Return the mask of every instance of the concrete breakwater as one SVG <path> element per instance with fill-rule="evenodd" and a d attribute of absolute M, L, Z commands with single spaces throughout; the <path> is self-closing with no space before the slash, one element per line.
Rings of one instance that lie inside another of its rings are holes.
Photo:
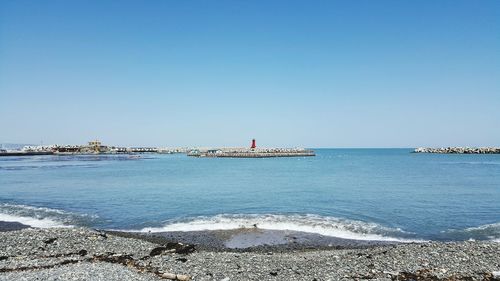
<path fill-rule="evenodd" d="M 465 147 L 451 147 L 435 148 L 431 148 L 419 147 L 421 148 L 417 148 L 413 151 L 416 153 L 426 153 L 449 154 L 500 154 L 500 147 L 481 147 L 477 148 Z"/>
<path fill-rule="evenodd" d="M 239 149 L 219 149 L 197 150 L 193 150 L 188 153 L 188 156 L 201 157 L 216 157 L 239 158 L 259 158 L 282 157 L 296 157 L 315 156 L 315 152 L 313 150 L 309 150 L 300 148 L 282 148 L 252 149 L 248 149 L 243 148 Z"/>

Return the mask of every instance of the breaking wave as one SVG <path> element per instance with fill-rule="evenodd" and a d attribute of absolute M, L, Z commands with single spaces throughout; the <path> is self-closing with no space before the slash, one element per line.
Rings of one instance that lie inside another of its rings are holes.
<path fill-rule="evenodd" d="M 500 222 L 498 223 L 488 224 L 476 227 L 467 228 L 464 232 L 468 233 L 475 237 L 483 237 L 488 240 L 491 240 L 496 242 L 500 242 Z"/>
<path fill-rule="evenodd" d="M 471 227 L 464 229 L 460 230 L 456 229 L 451 229 L 443 233 L 448 235 L 452 235 L 454 239 L 459 240 L 465 240 L 469 239 L 478 240 L 490 240 L 496 242 L 500 242 L 500 222 L 497 223 L 487 224 L 475 227 Z"/>
<path fill-rule="evenodd" d="M 26 217 L 3 214 L 0 214 L 0 221 L 13 222 L 18 222 L 22 224 L 37 228 L 44 228 L 65 227 L 71 227 L 73 226 L 66 225 L 49 218 L 43 218 L 37 219 L 39 218 Z"/>
<path fill-rule="evenodd" d="M 229 215 L 225 214 L 211 217 L 197 217 L 193 219 L 185 221 L 180 221 L 169 223 L 161 227 L 154 227 L 144 228 L 139 231 L 144 232 L 159 232 L 184 231 L 225 230 L 244 228 L 252 228 L 257 227 L 262 229 L 275 230 L 285 230 L 311 233 L 340 238 L 347 239 L 374 241 L 418 242 L 421 240 L 413 239 L 413 235 L 398 228 L 390 228 L 374 223 L 370 223 L 366 222 L 314 215 L 274 215 L 270 214 L 264 215 Z"/>
<path fill-rule="evenodd" d="M 55 209 L 12 204 L 4 203 L 0 203 L 0 221 L 13 222 L 18 222 L 32 227 L 41 228 L 68 227 L 86 225 L 98 218 L 96 215 L 83 215 L 65 211 Z"/>

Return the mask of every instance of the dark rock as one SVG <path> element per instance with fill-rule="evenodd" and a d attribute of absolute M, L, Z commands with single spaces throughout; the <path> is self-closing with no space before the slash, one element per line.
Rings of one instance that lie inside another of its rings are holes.
<path fill-rule="evenodd" d="M 120 264 L 125 265 L 127 265 L 134 262 L 134 259 L 129 255 L 101 255 L 99 256 L 94 256 L 94 258 L 95 260 L 107 262 Z"/>
<path fill-rule="evenodd" d="M 166 247 L 170 249 L 171 249 L 175 250 L 175 253 L 182 254 L 187 254 L 191 253 L 195 251 L 195 246 L 193 245 L 188 245 L 180 243 L 167 243 Z"/>
<path fill-rule="evenodd" d="M 195 251 L 195 246 L 193 245 L 185 245 L 187 244 L 169 242 L 164 246 L 160 246 L 155 248 L 150 252 L 150 256 L 154 256 L 159 255 L 166 251 L 170 252 L 174 252 L 178 254 L 187 254 L 191 253 Z"/>
<path fill-rule="evenodd" d="M 278 274 L 277 272 L 270 272 L 270 275 L 275 276 L 279 275 Z"/>
<path fill-rule="evenodd" d="M 46 244 L 50 244 L 54 243 L 57 239 L 58 238 L 52 238 L 42 241 Z"/>
<path fill-rule="evenodd" d="M 66 260 L 62 261 L 59 265 L 63 265 L 72 264 L 78 263 L 80 261 L 74 260 Z"/>
<path fill-rule="evenodd" d="M 156 256 L 161 254 L 165 251 L 168 250 L 166 247 L 160 246 L 161 247 L 157 247 L 151 250 L 150 254 L 149 254 L 151 257 Z"/>
<path fill-rule="evenodd" d="M 188 261 L 188 259 L 186 258 L 177 258 L 176 260 L 184 263 Z"/>

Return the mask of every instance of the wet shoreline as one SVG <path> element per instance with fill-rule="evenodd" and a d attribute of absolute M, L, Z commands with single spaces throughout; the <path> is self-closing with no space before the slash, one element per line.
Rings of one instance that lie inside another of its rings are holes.
<path fill-rule="evenodd" d="M 4 232 L 11 231 L 19 230 L 27 228 L 31 228 L 29 227 L 31 226 L 16 222 L 0 221 L 0 232 Z"/>
<path fill-rule="evenodd" d="M 265 252 L 272 251 L 285 252 L 307 250 L 351 249 L 358 249 L 399 244 L 400 242 L 346 239 L 296 231 L 282 230 L 271 230 L 255 228 L 239 228 L 241 229 L 196 231 L 179 231 L 150 233 L 136 232 L 107 231 L 105 232 L 122 237 L 139 239 L 159 244 L 174 243 L 194 244 L 199 249 L 218 252 L 224 251 L 235 252 Z"/>
<path fill-rule="evenodd" d="M 120 237 L 137 239 L 157 244 L 176 243 L 180 243 L 196 245 L 198 249 L 219 252 L 223 251 L 238 252 L 260 252 L 277 251 L 281 252 L 307 250 L 350 249 L 358 249 L 399 244 L 402 242 L 392 241 L 360 240 L 352 239 L 346 239 L 311 233 L 287 230 L 272 230 L 256 228 L 237 228 L 239 229 L 219 230 L 188 231 L 154 232 L 155 233 L 116 231 L 117 230 L 97 230 Z M 15 231 L 33 227 L 17 222 L 10 222 L 0 221 L 0 232 Z"/>

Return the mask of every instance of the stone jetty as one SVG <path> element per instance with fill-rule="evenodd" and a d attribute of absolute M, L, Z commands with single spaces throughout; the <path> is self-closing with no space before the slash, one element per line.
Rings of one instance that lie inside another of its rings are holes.
<path fill-rule="evenodd" d="M 421 148 L 417 148 L 413 151 L 416 153 L 426 153 L 449 154 L 500 154 L 500 147 L 478 147 L 480 148 L 474 147 L 451 147 L 435 148 L 431 148 L 419 147 Z"/>
<path fill-rule="evenodd" d="M 219 148 L 217 149 L 208 149 L 202 150 L 196 149 L 191 151 L 186 155 L 197 157 L 216 157 L 239 158 L 259 158 L 282 157 L 298 157 L 315 156 L 315 151 L 301 148 L 253 148 L 249 149 L 245 148 L 235 148 L 231 149 L 225 148 Z"/>

